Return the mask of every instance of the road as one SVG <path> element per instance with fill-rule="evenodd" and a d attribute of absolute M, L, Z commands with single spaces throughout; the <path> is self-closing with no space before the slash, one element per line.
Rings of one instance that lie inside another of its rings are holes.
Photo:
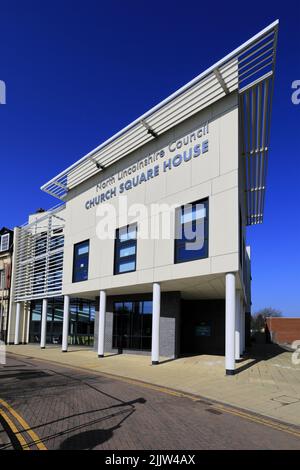
<path fill-rule="evenodd" d="M 175 394 L 167 390 L 117 379 L 86 371 L 65 367 L 52 363 L 9 354 L 5 366 L 0 366 L 0 449 L 21 449 L 25 450 L 62 449 L 145 450 L 184 449 L 300 449 L 300 429 L 290 428 L 282 429 L 280 424 L 270 420 L 263 423 L 261 417 L 220 405 L 201 399 Z"/>

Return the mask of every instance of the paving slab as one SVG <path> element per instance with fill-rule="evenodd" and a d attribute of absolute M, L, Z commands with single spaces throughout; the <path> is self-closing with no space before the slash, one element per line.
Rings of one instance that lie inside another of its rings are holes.
<path fill-rule="evenodd" d="M 99 373 L 108 374 L 149 383 L 196 395 L 221 402 L 280 420 L 293 425 L 300 426 L 300 366 L 292 364 L 292 354 L 267 344 L 265 354 L 260 350 L 258 354 L 254 350 L 236 366 L 236 376 L 224 376 L 224 357 L 220 356 L 201 355 L 190 357 L 184 357 L 171 361 L 167 358 L 161 358 L 161 363 L 155 366 L 151 365 L 149 356 L 129 354 L 108 354 L 103 358 L 98 358 L 96 352 L 90 348 L 70 347 L 68 353 L 62 353 L 58 346 L 51 346 L 41 350 L 38 345 L 20 345 L 16 346 L 7 346 L 7 351 L 18 355 L 51 361 L 73 367 L 82 368 Z"/>

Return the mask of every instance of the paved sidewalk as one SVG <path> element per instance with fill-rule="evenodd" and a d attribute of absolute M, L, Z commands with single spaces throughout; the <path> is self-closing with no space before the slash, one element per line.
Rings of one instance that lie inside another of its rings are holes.
<path fill-rule="evenodd" d="M 238 407 L 292 424 L 300 426 L 300 365 L 292 365 L 292 354 L 272 345 L 257 345 L 248 357 L 237 365 L 238 373 L 233 376 L 224 376 L 224 357 L 205 355 L 182 358 L 175 360 L 169 360 L 161 358 L 162 362 L 156 366 L 150 365 L 150 356 L 136 355 L 109 355 L 99 360 L 96 353 L 93 349 L 70 347 L 68 353 L 62 353 L 59 347 L 50 346 L 43 350 L 36 345 L 21 345 L 17 346 L 7 346 L 7 351 L 24 356 L 52 361 L 70 366 L 83 368 L 96 372 L 115 375 L 145 382 L 197 395 Z"/>

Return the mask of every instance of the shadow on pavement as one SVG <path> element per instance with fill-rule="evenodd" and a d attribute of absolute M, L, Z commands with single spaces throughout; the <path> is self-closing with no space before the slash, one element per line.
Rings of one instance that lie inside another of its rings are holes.
<path fill-rule="evenodd" d="M 119 426 L 117 426 L 107 429 L 102 429 L 86 431 L 72 436 L 63 441 L 60 446 L 60 450 L 91 450 L 97 446 L 112 438 L 114 430 L 119 428 Z"/>
<path fill-rule="evenodd" d="M 265 337 L 264 333 L 257 333 L 254 337 L 254 341 L 242 360 L 238 364 L 236 368 L 236 374 L 240 373 L 252 367 L 256 364 L 262 361 L 266 361 L 273 358 L 286 352 L 286 350 L 276 344 L 268 343 L 264 342 Z M 247 361 L 244 365 L 243 363 Z"/>

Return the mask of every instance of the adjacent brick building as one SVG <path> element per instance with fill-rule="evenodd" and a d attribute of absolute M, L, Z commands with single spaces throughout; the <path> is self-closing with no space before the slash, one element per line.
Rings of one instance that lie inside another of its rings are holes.
<path fill-rule="evenodd" d="M 10 298 L 11 276 L 12 255 L 13 243 L 13 231 L 3 226 L 0 230 L 0 341 L 6 341 L 7 330 L 8 326 L 9 310 Z"/>
<path fill-rule="evenodd" d="M 270 317 L 266 319 L 266 331 L 267 337 L 271 342 L 279 344 L 292 344 L 296 340 L 300 340 L 300 318 L 287 318 L 283 317 L 279 318 Z"/>

